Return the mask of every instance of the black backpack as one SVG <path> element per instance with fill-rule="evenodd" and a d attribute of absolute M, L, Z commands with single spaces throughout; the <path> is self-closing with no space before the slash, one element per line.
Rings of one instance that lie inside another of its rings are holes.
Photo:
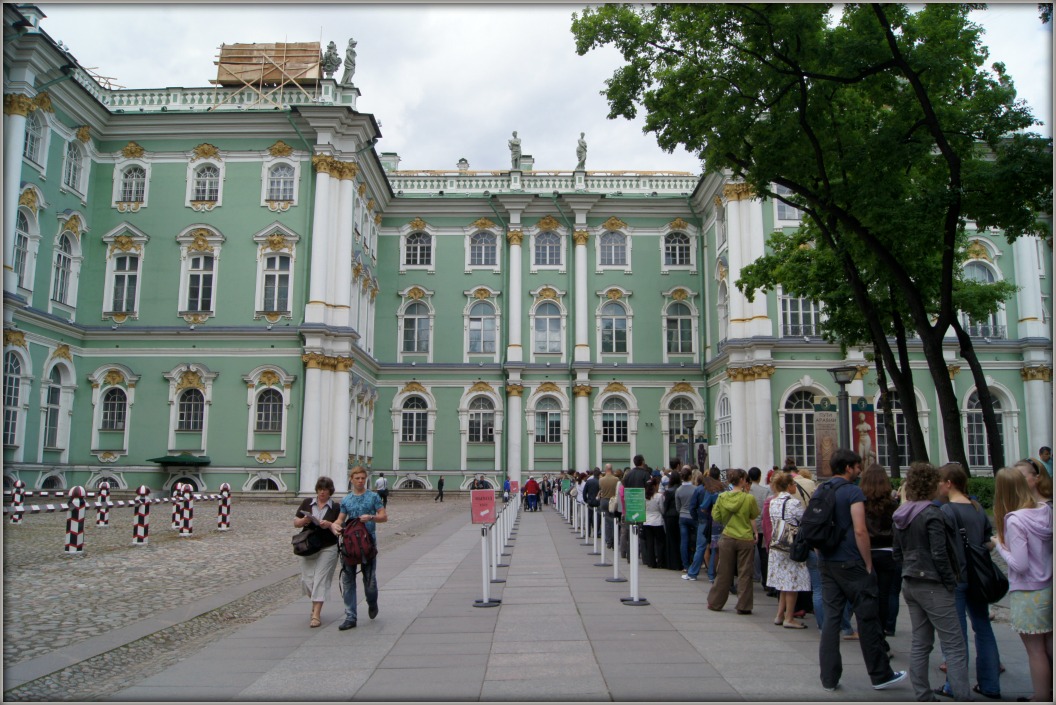
<path fill-rule="evenodd" d="M 357 518 L 349 518 L 342 527 L 339 548 L 344 565 L 350 568 L 371 562 L 377 555 L 376 542 L 364 523 Z"/>
<path fill-rule="evenodd" d="M 810 550 L 819 549 L 823 552 L 830 552 L 840 544 L 844 536 L 836 516 L 836 496 L 838 488 L 832 479 L 817 487 L 808 504 L 801 520 L 796 538 L 789 555 L 792 560 L 802 562 L 806 560 Z"/>

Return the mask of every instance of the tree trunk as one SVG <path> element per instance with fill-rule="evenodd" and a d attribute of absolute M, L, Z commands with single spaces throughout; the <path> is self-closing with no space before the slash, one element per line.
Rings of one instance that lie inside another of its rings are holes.
<path fill-rule="evenodd" d="M 959 320 L 955 319 L 951 322 L 961 347 L 961 357 L 967 361 L 971 370 L 976 387 L 987 435 L 988 451 L 994 477 L 1005 462 L 1003 441 L 998 420 L 993 407 L 993 399 L 986 382 L 984 372 L 974 351 L 974 345 L 970 337 L 961 325 Z M 966 472 L 971 475 L 970 467 L 964 465 Z"/>
<path fill-rule="evenodd" d="M 890 459 L 890 475 L 894 478 L 900 478 L 901 450 L 897 436 L 897 430 L 891 408 L 885 371 L 878 349 L 875 358 L 875 364 L 877 376 L 877 384 L 880 391 L 879 404 L 884 415 L 884 431 Z"/>
<path fill-rule="evenodd" d="M 914 461 L 929 462 L 928 445 L 920 422 L 912 371 L 907 344 L 907 332 L 897 305 L 898 301 L 893 289 L 890 292 L 892 307 L 891 314 L 895 332 L 895 339 L 898 350 L 899 369 L 894 369 L 888 364 L 888 369 L 899 395 L 899 401 L 906 427 L 910 447 L 908 457 L 910 463 Z"/>
<path fill-rule="evenodd" d="M 938 401 L 940 416 L 943 423 L 943 435 L 949 460 L 959 463 L 968 471 L 963 435 L 961 429 L 961 418 L 956 396 L 949 373 L 948 363 L 943 353 L 943 334 L 931 325 L 918 327 L 921 338 L 924 356 L 927 362 L 935 388 Z"/>

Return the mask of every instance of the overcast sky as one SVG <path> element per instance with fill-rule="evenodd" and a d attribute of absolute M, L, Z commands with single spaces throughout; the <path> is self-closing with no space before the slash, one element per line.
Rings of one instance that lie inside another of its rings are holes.
<path fill-rule="evenodd" d="M 642 121 L 607 120 L 608 105 L 599 92 L 622 58 L 610 47 L 577 57 L 570 25 L 577 4 L 515 5 L 225 4 L 43 4 L 38 5 L 47 15 L 41 26 L 50 36 L 65 43 L 79 63 L 127 88 L 202 87 L 215 77 L 218 48 L 224 43 L 335 41 L 342 54 L 350 36 L 358 40 L 355 84 L 361 91 L 358 110 L 376 115 L 383 135 L 377 151 L 398 152 L 402 169 L 454 169 L 460 157 L 468 158 L 471 170 L 509 169 L 508 138 L 517 129 L 525 153 L 535 157 L 535 170 L 571 170 L 576 164 L 575 149 L 579 133 L 585 131 L 589 149 L 587 170 L 676 170 L 700 173 L 700 161 L 682 149 L 668 155 L 657 146 L 653 135 L 642 134 Z M 988 30 L 983 40 L 990 48 L 990 62 L 1004 61 L 1022 98 L 1046 124 L 1037 131 L 1052 136 L 1052 27 L 1040 25 L 1036 3 L 993 5 L 974 16 Z"/>

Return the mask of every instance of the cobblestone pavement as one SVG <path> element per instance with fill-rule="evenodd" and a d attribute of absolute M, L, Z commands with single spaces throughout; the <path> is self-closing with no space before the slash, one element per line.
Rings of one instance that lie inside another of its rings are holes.
<path fill-rule="evenodd" d="M 4 525 L 4 661 L 5 667 L 132 623 L 153 614 L 192 603 L 217 592 L 286 567 L 296 570 L 297 560 L 289 545 L 296 502 L 234 501 L 231 512 L 231 530 L 216 532 L 216 503 L 196 504 L 194 536 L 180 539 L 169 527 L 172 512 L 164 504 L 152 507 L 150 540 L 147 546 L 132 546 L 132 509 L 111 509 L 110 528 L 95 527 L 95 511 L 90 512 L 86 528 L 84 556 L 71 557 L 64 554 L 65 514 L 28 514 L 21 526 Z M 80 699 L 102 698 L 167 667 L 230 632 L 300 597 L 299 582 L 296 576 L 258 590 L 217 609 L 3 693 L 5 700 L 62 700 L 75 691 Z M 378 525 L 379 548 L 392 548 L 458 512 L 468 512 L 468 498 L 452 492 L 443 504 L 434 503 L 430 495 L 392 494 L 389 503 L 390 522 Z"/>

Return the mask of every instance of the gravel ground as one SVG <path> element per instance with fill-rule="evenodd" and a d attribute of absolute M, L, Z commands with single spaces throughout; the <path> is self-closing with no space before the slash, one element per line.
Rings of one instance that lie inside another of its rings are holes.
<path fill-rule="evenodd" d="M 294 570 L 298 560 L 291 551 L 292 521 L 297 502 L 234 501 L 231 512 L 231 530 L 216 532 L 216 504 L 196 504 L 194 536 L 180 539 L 169 527 L 172 512 L 165 504 L 152 507 L 149 545 L 132 546 L 132 509 L 111 509 L 110 528 L 95 527 L 95 511 L 89 511 L 83 556 L 73 557 L 64 554 L 65 522 L 64 514 L 27 514 L 22 525 L 4 524 L 4 664 L 12 665 L 176 607 L 182 606 L 284 567 Z M 100 700 L 173 664 L 232 631 L 301 597 L 296 575 L 256 591 L 218 609 L 3 693 L 5 700 Z M 389 522 L 377 525 L 380 549 L 393 548 L 458 512 L 468 512 L 469 497 L 450 492 L 444 504 L 433 503 L 431 494 L 390 494 Z"/>

